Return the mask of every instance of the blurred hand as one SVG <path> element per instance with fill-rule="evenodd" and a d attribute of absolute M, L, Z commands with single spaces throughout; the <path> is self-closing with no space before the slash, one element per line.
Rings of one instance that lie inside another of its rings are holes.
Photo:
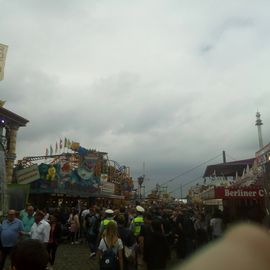
<path fill-rule="evenodd" d="M 190 259 L 186 263 L 175 269 L 188 270 L 196 270 L 194 269 L 203 270 L 252 270 L 256 269 L 261 270 L 270 270 L 270 237 L 268 232 L 262 228 L 255 225 L 242 225 L 238 225 L 230 230 L 225 236 L 224 238 L 214 243 L 203 249 L 196 255 Z"/>

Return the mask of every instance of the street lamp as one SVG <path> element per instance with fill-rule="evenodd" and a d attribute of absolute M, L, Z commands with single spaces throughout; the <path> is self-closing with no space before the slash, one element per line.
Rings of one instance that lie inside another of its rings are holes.
<path fill-rule="evenodd" d="M 144 181 L 144 176 L 139 176 L 141 177 L 138 177 L 139 193 L 139 200 L 140 202 L 142 197 L 141 192 L 141 188 Z"/>

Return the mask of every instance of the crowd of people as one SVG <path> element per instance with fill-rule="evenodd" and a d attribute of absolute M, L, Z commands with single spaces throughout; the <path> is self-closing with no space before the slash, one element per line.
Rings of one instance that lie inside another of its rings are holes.
<path fill-rule="evenodd" d="M 16 248 L 18 243 L 30 241 L 39 241 L 46 248 L 48 256 L 47 269 L 53 269 L 58 246 L 63 241 L 71 245 L 86 243 L 89 248 L 89 257 L 100 261 L 100 269 L 115 269 L 126 270 L 133 269 L 144 270 L 165 269 L 174 253 L 179 260 L 183 260 L 190 256 L 193 252 L 213 239 L 219 238 L 223 234 L 224 224 L 221 211 L 217 209 L 212 213 L 207 213 L 202 209 L 181 204 L 171 206 L 150 204 L 152 205 L 130 205 L 118 207 L 109 206 L 105 207 L 94 204 L 81 209 L 72 208 L 38 209 L 29 204 L 20 212 L 10 209 L 6 218 L 2 222 L 0 229 L 1 241 L 1 259 L 0 270 L 4 269 L 6 259 Z"/>

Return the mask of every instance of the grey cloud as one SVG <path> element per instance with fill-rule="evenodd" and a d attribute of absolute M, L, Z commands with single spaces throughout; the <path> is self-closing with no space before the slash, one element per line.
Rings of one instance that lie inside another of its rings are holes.
<path fill-rule="evenodd" d="M 261 1 L 253 3 L 251 7 L 244 1 L 231 1 L 224 3 L 213 12 L 213 1 L 205 1 L 203 6 L 195 1 L 184 3 L 177 1 L 138 1 L 134 2 L 120 1 L 49 1 L 1 1 L 0 42 L 9 44 L 5 78 L 0 84 L 1 98 L 8 100 L 5 106 L 31 121 L 27 126 L 18 132 L 18 156 L 44 152 L 43 145 L 48 145 L 60 137 L 68 137 L 81 142 L 85 146 L 108 152 L 111 158 L 130 166 L 134 178 L 142 173 L 142 160 L 146 161 L 147 173 L 150 179 L 147 184 L 149 188 L 157 183 L 174 176 L 226 149 L 232 157 L 243 158 L 253 156 L 257 148 L 257 138 L 254 115 L 257 108 L 262 112 L 264 138 L 267 144 L 270 132 L 268 125 L 270 110 L 268 104 L 269 96 L 269 39 L 266 34 L 269 16 Z M 201 175 L 205 168 L 201 168 L 190 175 L 183 176 L 183 181 L 190 181 Z M 170 184 L 169 188 L 179 187 L 180 178 Z"/>
<path fill-rule="evenodd" d="M 202 45 L 201 45 L 199 50 L 202 54 L 206 54 L 210 52 L 214 49 L 222 42 L 225 35 L 232 30 L 235 31 L 235 30 L 240 32 L 248 28 L 255 30 L 255 26 L 256 26 L 253 18 L 249 17 L 244 17 L 240 16 L 242 17 L 228 17 L 219 23 L 217 26 L 213 27 L 213 32 L 211 36 L 209 37 L 210 41 L 206 42 Z"/>

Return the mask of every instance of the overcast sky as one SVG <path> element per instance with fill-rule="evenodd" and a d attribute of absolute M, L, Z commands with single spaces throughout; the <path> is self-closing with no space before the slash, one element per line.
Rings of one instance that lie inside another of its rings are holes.
<path fill-rule="evenodd" d="M 270 1 L 226 0 L 185 0 L 138 0 L 134 1 L 120 0 L 82 0 L 76 1 L 56 0 L 0 0 L 0 42 L 9 45 L 4 80 L 0 82 L 0 98 L 8 101 L 4 107 L 30 120 L 26 128 L 21 128 L 18 134 L 17 157 L 45 154 L 45 148 L 65 137 L 80 142 L 82 146 L 108 152 L 110 158 L 130 167 L 132 176 L 136 178 L 143 173 L 143 164 L 145 160 L 147 190 L 157 183 L 161 183 L 180 174 L 185 171 L 226 151 L 228 161 L 253 157 L 258 148 L 257 131 L 255 125 L 255 116 L 257 109 L 261 112 L 263 123 L 263 136 L 265 144 L 270 141 L 270 105 L 269 72 L 270 54 L 269 15 Z M 206 165 L 170 182 L 168 190 L 178 189 L 181 182 L 186 183 L 202 175 Z M 208 164 L 222 162 L 221 156 Z"/>

